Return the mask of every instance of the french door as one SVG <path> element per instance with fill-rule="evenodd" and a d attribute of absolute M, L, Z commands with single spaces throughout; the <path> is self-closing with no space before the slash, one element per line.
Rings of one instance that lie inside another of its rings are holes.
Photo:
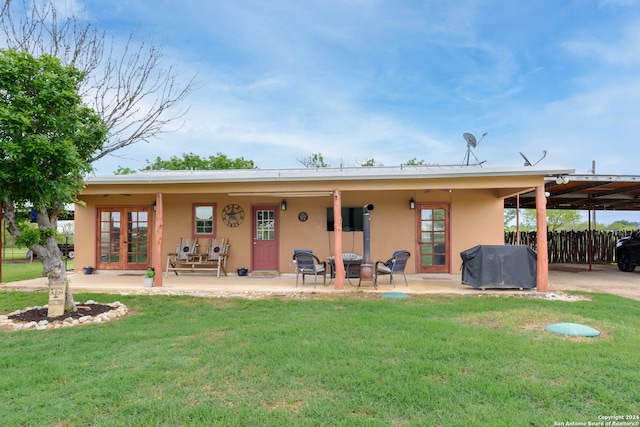
<path fill-rule="evenodd" d="M 150 219 L 150 208 L 138 207 L 111 207 L 98 209 L 98 228 L 99 232 L 98 245 L 98 254 L 97 269 L 142 270 L 150 266 L 150 232 L 151 228 Z"/>
<path fill-rule="evenodd" d="M 252 254 L 252 270 L 278 271 L 278 213 L 277 206 L 252 206 L 253 235 Z"/>
<path fill-rule="evenodd" d="M 443 273 L 450 273 L 450 208 L 449 204 L 420 204 L 418 207 L 417 229 L 418 233 L 419 266 L 420 272 Z"/>

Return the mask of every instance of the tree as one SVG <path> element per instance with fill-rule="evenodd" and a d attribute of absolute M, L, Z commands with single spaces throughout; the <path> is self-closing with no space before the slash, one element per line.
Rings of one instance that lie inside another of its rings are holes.
<path fill-rule="evenodd" d="M 217 155 L 206 158 L 201 157 L 192 153 L 187 154 L 183 153 L 181 158 L 173 156 L 168 160 L 164 160 L 159 157 L 152 163 L 146 159 L 147 165 L 139 171 L 160 170 L 215 170 L 238 169 L 255 169 L 257 167 L 252 160 L 245 160 L 243 157 L 232 159 L 221 153 L 217 153 Z M 116 175 L 123 175 L 137 173 L 138 171 L 128 168 L 120 166 L 114 173 Z"/>
<path fill-rule="evenodd" d="M 219 152 L 214 156 L 210 156 L 207 158 L 203 158 L 193 153 L 185 154 L 184 152 L 181 159 L 173 155 L 169 160 L 163 160 L 158 156 L 152 164 L 147 160 L 148 165 L 140 170 L 214 170 L 237 169 L 255 169 L 257 167 L 252 160 L 245 160 L 243 157 L 232 159 Z"/>
<path fill-rule="evenodd" d="M 366 160 L 360 164 L 360 166 L 365 167 L 374 167 L 376 166 L 381 167 L 384 165 L 382 164 L 376 164 L 376 163 L 375 159 L 371 158 Z"/>
<path fill-rule="evenodd" d="M 427 165 L 424 160 L 420 160 L 419 162 L 415 157 L 405 162 L 405 165 L 410 166 L 416 166 Z"/>
<path fill-rule="evenodd" d="M 617 220 L 608 225 L 607 229 L 614 231 L 634 230 L 640 228 L 640 223 L 636 222 L 633 222 L 625 220 Z"/>
<path fill-rule="evenodd" d="M 107 128 L 96 112 L 84 104 L 78 89 L 85 74 L 69 66 L 63 66 L 58 59 L 46 54 L 36 58 L 25 52 L 17 52 L 13 50 L 0 50 L 0 156 L 3 160 L 0 164 L 0 196 L 8 229 L 18 244 L 26 245 L 42 259 L 44 272 L 49 279 L 50 284 L 66 280 L 66 272 L 56 240 L 57 220 L 65 205 L 76 202 L 75 195 L 82 190 L 85 174 L 91 171 L 91 158 L 95 152 L 102 149 L 107 137 Z M 35 211 L 38 228 L 29 227 L 26 220 L 20 220 L 19 211 L 23 211 L 29 207 Z M 75 310 L 73 298 L 67 284 L 66 310 Z"/>
<path fill-rule="evenodd" d="M 57 212 L 82 189 L 82 179 L 90 170 L 93 162 L 119 149 L 140 141 L 148 141 L 168 130 L 167 125 L 181 118 L 187 112 L 179 107 L 192 90 L 194 82 L 193 77 L 184 80 L 174 67 L 162 67 L 162 47 L 152 42 L 136 45 L 133 32 L 122 48 L 92 25 L 73 15 L 60 16 L 54 2 L 6 0 L 0 6 L 0 42 L 9 48 L 28 53 L 35 58 L 49 59 L 57 58 L 63 75 L 72 74 L 71 70 L 77 70 L 67 95 L 86 99 L 87 105 L 78 112 L 70 110 L 67 117 L 77 117 L 75 133 L 59 107 L 64 103 L 52 105 L 37 117 L 25 115 L 18 121 L 3 116 L 2 131 L 8 136 L 3 142 L 4 175 L 0 174 L 3 185 L 2 203 L 11 209 L 23 204 L 31 204 L 36 208 L 38 221 L 37 237 L 23 231 L 10 212 L 5 212 L 11 233 L 21 234 L 24 244 L 38 246 L 32 248 L 35 253 L 42 252 L 43 267 L 51 281 L 66 277 L 61 253 L 51 245 L 50 235 L 57 221 Z M 9 184 L 31 189 L 15 195 L 4 189 L 4 180 L 11 181 L 17 170 L 23 174 Z M 59 118 L 67 127 L 46 134 L 46 125 L 52 127 Z M 15 140 L 32 136 L 28 147 L 17 147 Z M 20 136 L 20 127 L 29 127 L 37 119 L 44 128 L 30 128 Z M 46 78 L 40 87 L 32 88 L 47 92 Z M 20 104 L 6 104 L 7 111 L 20 107 Z M 67 306 L 72 302 L 71 292 L 67 292 Z M 2 95 L 8 96 L 9 90 L 1 86 Z M 33 156 L 33 166 L 24 162 Z M 40 143 L 49 140 L 49 145 Z M 13 83 L 7 78 L 6 84 Z"/>
<path fill-rule="evenodd" d="M 130 34 L 125 46 L 119 49 L 116 43 L 92 25 L 73 15 L 61 16 L 54 1 L 46 2 L 24 0 L 20 1 L 5 0 L 4 5 L 0 6 L 0 38 L 7 47 L 28 52 L 37 57 L 44 53 L 60 59 L 62 65 L 71 66 L 84 73 L 79 92 L 87 102 L 99 115 L 108 128 L 108 141 L 91 155 L 90 162 L 95 161 L 119 149 L 140 141 L 149 141 L 167 131 L 167 125 L 183 117 L 186 112 L 179 107 L 193 88 L 193 78 L 183 81 L 175 67 L 162 67 L 162 50 L 160 45 L 142 42 L 138 46 L 134 42 L 134 33 Z"/>
<path fill-rule="evenodd" d="M 318 153 L 304 158 L 298 159 L 298 162 L 302 164 L 306 168 L 327 168 L 331 166 L 326 163 L 323 158 L 322 154 Z"/>
<path fill-rule="evenodd" d="M 436 166 L 439 164 L 437 163 L 428 163 L 423 160 L 417 160 L 415 157 L 411 159 L 404 163 L 404 165 L 409 166 Z"/>
<path fill-rule="evenodd" d="M 581 217 L 579 212 L 575 210 L 547 210 L 547 226 L 550 231 L 556 231 L 562 228 L 567 228 L 571 226 L 575 226 L 579 224 L 581 220 Z M 525 224 L 533 229 L 536 229 L 536 210 L 532 209 L 524 209 L 524 213 L 523 215 Z"/>
<path fill-rule="evenodd" d="M 504 209 L 504 227 L 505 229 L 509 227 L 512 221 L 516 220 L 516 209 Z"/>
<path fill-rule="evenodd" d="M 118 167 L 115 172 L 114 170 L 114 175 L 122 175 L 133 174 L 137 172 L 136 170 L 126 167 L 118 166 Z"/>

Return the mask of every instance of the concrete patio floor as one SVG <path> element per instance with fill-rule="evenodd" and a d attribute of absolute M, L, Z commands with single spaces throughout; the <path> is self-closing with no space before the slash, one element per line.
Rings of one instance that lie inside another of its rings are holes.
<path fill-rule="evenodd" d="M 444 295 L 540 295 L 535 289 L 492 289 L 482 290 L 461 284 L 461 275 L 435 274 L 407 275 L 408 287 L 404 283 L 403 277 L 396 277 L 396 289 L 389 282 L 389 276 L 380 277 L 377 290 L 373 288 L 372 282 L 363 282 L 360 288 L 357 288 L 357 279 L 351 279 L 352 285 L 345 279 L 344 290 L 335 289 L 335 282 L 327 280 L 327 286 L 323 286 L 321 278 L 314 288 L 312 277 L 307 276 L 305 286 L 300 282 L 296 288 L 296 279 L 294 274 L 285 274 L 275 277 L 239 277 L 234 273 L 218 278 L 211 274 L 197 273 L 183 273 L 178 276 L 172 273 L 164 279 L 163 287 L 144 287 L 142 282 L 143 272 L 111 271 L 102 270 L 89 275 L 69 271 L 70 282 L 73 292 L 132 294 L 186 294 L 200 296 L 235 297 L 251 297 L 305 294 L 343 294 L 382 293 L 395 291 L 413 295 L 439 294 Z M 578 291 L 608 293 L 640 300 L 640 270 L 633 273 L 620 272 L 614 265 L 594 265 L 590 270 L 588 265 L 576 265 L 554 264 L 549 268 L 549 293 L 561 293 L 567 291 Z M 28 280 L 0 284 L 0 289 L 30 291 L 48 289 L 45 277 Z"/>

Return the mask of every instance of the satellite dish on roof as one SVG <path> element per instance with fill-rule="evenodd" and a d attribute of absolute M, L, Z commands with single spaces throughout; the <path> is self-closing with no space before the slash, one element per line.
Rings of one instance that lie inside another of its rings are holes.
<path fill-rule="evenodd" d="M 519 152 L 520 156 L 521 155 L 525 162 L 524 164 L 525 168 L 527 166 L 532 166 L 531 162 L 528 159 L 522 152 Z"/>
<path fill-rule="evenodd" d="M 537 165 L 540 161 L 546 157 L 547 152 L 548 151 L 544 150 L 543 151 L 542 157 L 532 164 L 525 155 L 521 152 L 519 152 L 519 153 L 525 161 L 524 166 L 533 166 Z"/>
<path fill-rule="evenodd" d="M 486 132 L 482 134 L 480 139 L 481 140 L 477 141 L 474 135 L 470 133 L 463 133 L 463 137 L 467 143 L 467 149 L 463 163 L 466 163 L 466 165 L 469 165 L 470 158 L 471 154 L 475 159 L 477 163 L 476 164 L 481 166 L 485 161 L 480 162 L 476 156 L 472 151 L 472 148 L 476 148 L 477 146 L 487 134 Z"/>
<path fill-rule="evenodd" d="M 474 135 L 470 133 L 463 133 L 463 137 L 467 142 L 468 146 L 470 146 L 476 149 L 477 143 L 476 139 Z"/>

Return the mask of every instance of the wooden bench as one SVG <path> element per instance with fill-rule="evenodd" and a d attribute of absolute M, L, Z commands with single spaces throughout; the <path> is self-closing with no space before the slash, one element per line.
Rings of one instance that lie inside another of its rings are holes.
<path fill-rule="evenodd" d="M 179 244 L 176 253 L 169 253 L 166 266 L 165 277 L 168 277 L 169 271 L 173 271 L 177 276 L 179 271 L 195 272 L 198 271 L 215 271 L 219 279 L 221 271 L 226 277 L 226 262 L 229 251 L 229 245 L 226 238 L 218 238 L 214 239 L 210 239 L 205 253 L 197 253 L 197 245 L 192 251 L 186 249 L 190 246 L 183 244 Z"/>

